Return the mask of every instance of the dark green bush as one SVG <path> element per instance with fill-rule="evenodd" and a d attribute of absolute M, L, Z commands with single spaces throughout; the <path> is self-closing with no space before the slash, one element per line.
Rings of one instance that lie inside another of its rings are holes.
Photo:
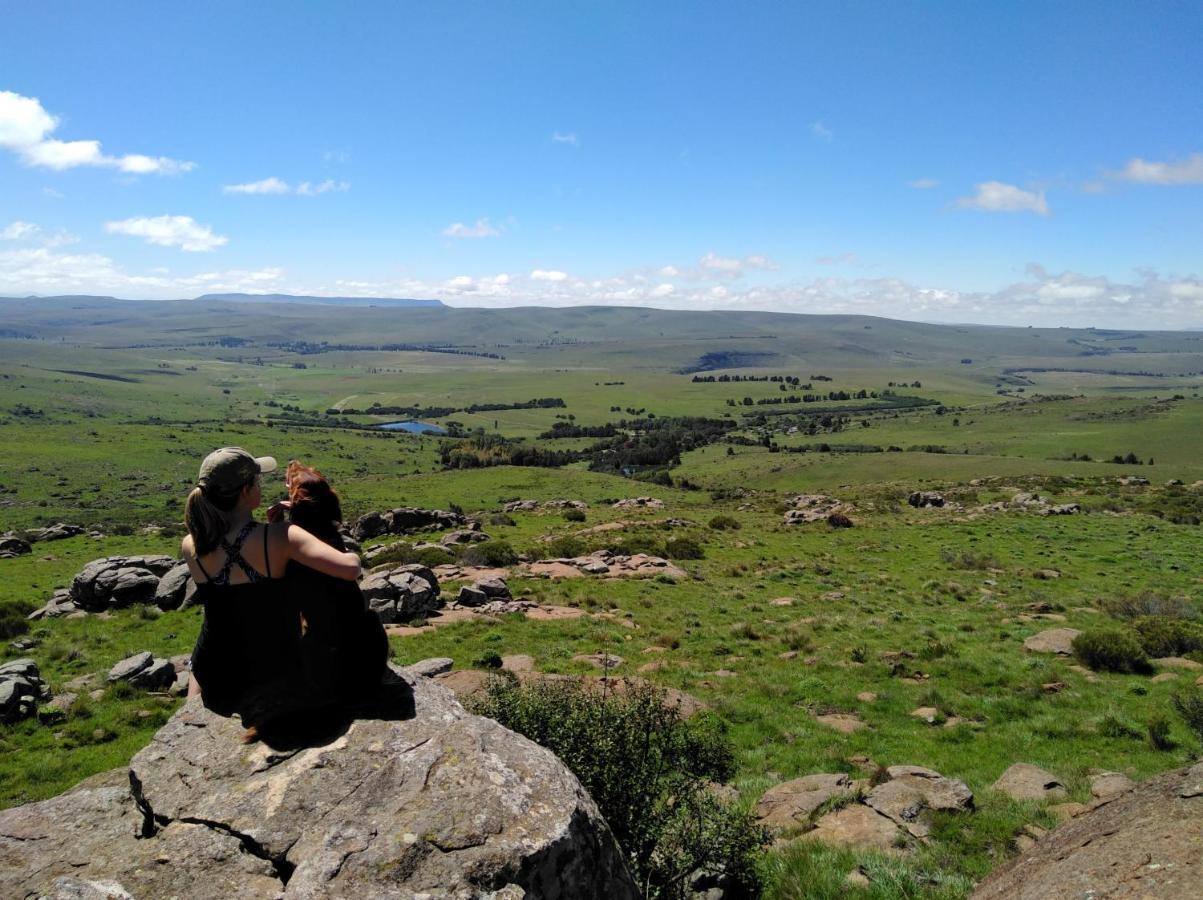
<path fill-rule="evenodd" d="M 0 639 L 8 639 L 21 635 L 28 631 L 29 625 L 27 617 L 35 608 L 33 604 L 22 600 L 0 601 Z"/>
<path fill-rule="evenodd" d="M 586 519 L 586 515 L 583 510 L 574 508 L 564 510 L 563 517 L 566 521 L 575 522 L 584 522 Z"/>
<path fill-rule="evenodd" d="M 675 538 L 667 541 L 665 545 L 665 553 L 670 559 L 685 560 L 696 560 L 703 559 L 705 554 L 701 546 L 695 541 L 688 538 Z"/>
<path fill-rule="evenodd" d="M 1146 616 L 1133 620 L 1132 627 L 1136 632 L 1143 648 L 1148 655 L 1154 657 L 1181 656 L 1198 651 L 1203 650 L 1203 627 L 1185 620 L 1163 616 Z"/>
<path fill-rule="evenodd" d="M 1157 616 L 1189 620 L 1199 619 L 1199 611 L 1187 598 L 1176 596 L 1169 596 L 1152 592 L 1145 592 L 1139 595 L 1104 599 L 1101 603 L 1103 611 L 1117 618 L 1124 619 L 1134 619 L 1146 616 Z"/>
<path fill-rule="evenodd" d="M 1147 673 L 1151 668 L 1145 653 L 1135 635 L 1126 630 L 1115 628 L 1101 628 L 1081 633 L 1074 639 L 1072 645 L 1075 656 L 1085 665 L 1094 670 L 1127 673 Z"/>
<path fill-rule="evenodd" d="M 486 651 L 477 659 L 472 664 L 478 668 L 500 669 L 502 665 L 502 659 L 499 653 L 493 649 Z"/>
<path fill-rule="evenodd" d="M 579 538 L 568 536 L 562 536 L 554 539 L 544 544 L 537 544 L 532 551 L 532 555 L 539 559 L 573 558 L 583 555 L 585 551 L 585 545 Z"/>
<path fill-rule="evenodd" d="M 510 516 L 504 513 L 494 513 L 488 517 L 488 524 L 495 526 L 512 526 L 516 525 L 516 521 Z"/>
<path fill-rule="evenodd" d="M 710 519 L 708 526 L 713 530 L 739 530 L 741 527 L 741 522 L 732 516 L 726 515 L 716 515 Z"/>
<path fill-rule="evenodd" d="M 1153 750 L 1166 751 L 1172 749 L 1175 745 L 1170 736 L 1170 721 L 1164 714 L 1155 714 L 1146 724 L 1148 743 Z"/>
<path fill-rule="evenodd" d="M 551 749 L 573 771 L 592 795 L 628 859 L 637 882 L 644 886 L 646 897 L 673 900 L 685 897 L 690 874 L 699 871 L 726 877 L 740 890 L 754 896 L 759 886 L 753 856 L 767 841 L 767 835 L 748 815 L 720 802 L 708 788 L 708 781 L 726 781 L 735 771 L 732 747 L 713 718 L 682 720 L 655 686 L 626 683 L 620 692 L 581 682 L 546 682 L 526 685 L 495 678 L 475 710 Z"/>
<path fill-rule="evenodd" d="M 1174 708 L 1198 739 L 1203 743 L 1203 691 L 1195 690 L 1187 692 L 1177 692 L 1172 695 L 1171 701 Z"/>
<path fill-rule="evenodd" d="M 515 550 L 507 541 L 499 540 L 492 540 L 481 543 L 468 545 L 462 552 L 460 558 L 464 564 L 473 566 L 502 567 L 512 565 L 518 562 L 518 556 Z"/>

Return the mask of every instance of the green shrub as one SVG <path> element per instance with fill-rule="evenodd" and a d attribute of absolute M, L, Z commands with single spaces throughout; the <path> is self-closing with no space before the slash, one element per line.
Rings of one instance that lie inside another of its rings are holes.
<path fill-rule="evenodd" d="M 586 515 L 583 510 L 575 508 L 569 508 L 564 511 L 563 517 L 566 521 L 575 522 L 582 522 L 586 521 Z"/>
<path fill-rule="evenodd" d="M 426 566 L 431 567 L 448 564 L 455 561 L 455 555 L 449 550 L 438 547 L 425 547 L 415 552 L 414 558 L 414 562 Z"/>
<path fill-rule="evenodd" d="M 499 540 L 492 540 L 481 543 L 469 545 L 462 552 L 460 558 L 464 564 L 473 566 L 502 567 L 512 565 L 518 562 L 518 556 L 514 549 L 507 541 Z"/>
<path fill-rule="evenodd" d="M 371 559 L 371 566 L 384 565 L 402 565 L 417 563 L 417 553 L 412 545 L 407 542 L 399 542 L 390 546 Z"/>
<path fill-rule="evenodd" d="M 704 558 L 704 551 L 698 543 L 688 538 L 674 538 L 665 543 L 665 553 L 669 558 L 681 560 L 698 560 Z"/>
<path fill-rule="evenodd" d="M 1151 668 L 1145 653 L 1136 637 L 1130 631 L 1114 628 L 1102 628 L 1081 633 L 1072 642 L 1073 652 L 1081 663 L 1094 670 L 1127 673 L 1147 673 Z"/>
<path fill-rule="evenodd" d="M 544 544 L 537 545 L 532 551 L 532 555 L 540 559 L 553 558 L 572 558 L 582 556 L 585 551 L 584 543 L 578 538 L 571 536 L 563 536 L 554 539 Z"/>
<path fill-rule="evenodd" d="M 607 544 L 606 548 L 617 555 L 631 555 L 644 554 L 652 556 L 666 556 L 666 549 L 655 537 L 647 535 L 629 535 L 616 542 Z"/>
<path fill-rule="evenodd" d="M 504 513 L 494 513 L 488 517 L 488 524 L 495 526 L 512 526 L 516 525 L 516 521 L 510 516 Z"/>
<path fill-rule="evenodd" d="M 627 684 L 620 693 L 577 682 L 548 682 L 526 685 L 494 678 L 476 710 L 553 751 L 578 777 L 590 793 L 627 856 L 634 876 L 649 898 L 683 898 L 686 894 L 689 873 L 700 871 L 728 877 L 738 889 L 755 896 L 759 887 L 754 862 L 756 852 L 767 843 L 767 835 L 748 815 L 722 803 L 707 787 L 707 781 L 726 781 L 735 770 L 733 750 L 714 719 L 704 718 L 682 721 L 660 690 L 650 685 Z"/>
<path fill-rule="evenodd" d="M 1196 690 L 1188 692 L 1176 692 L 1171 697 L 1172 705 L 1185 723 L 1201 742 L 1203 742 L 1203 691 Z"/>
<path fill-rule="evenodd" d="M 739 530 L 742 524 L 735 518 L 729 515 L 716 515 L 710 519 L 708 525 L 710 529 L 718 531 L 727 530 Z"/>
<path fill-rule="evenodd" d="M 9 639 L 25 633 L 29 628 L 27 617 L 35 609 L 34 605 L 22 600 L 0 601 L 0 639 Z"/>
<path fill-rule="evenodd" d="M 1157 714 L 1148 720 L 1146 724 L 1148 743 L 1153 750 L 1164 751 L 1173 749 L 1174 743 L 1170 737 L 1170 721 L 1164 714 Z"/>
<path fill-rule="evenodd" d="M 1194 620 L 1199 619 L 1199 611 L 1187 598 L 1159 594 L 1152 592 L 1146 592 L 1136 596 L 1104 599 L 1100 604 L 1104 612 L 1119 619 L 1134 619 L 1146 616 L 1160 616 L 1177 619 Z"/>
<path fill-rule="evenodd" d="M 488 650 L 472 663 L 478 668 L 499 669 L 502 667 L 502 659 L 499 653 L 494 650 Z"/>
<path fill-rule="evenodd" d="M 1181 656 L 1203 649 L 1203 627 L 1185 620 L 1163 616 L 1145 616 L 1132 621 L 1132 627 L 1136 632 L 1143 648 L 1148 655 L 1154 657 Z"/>

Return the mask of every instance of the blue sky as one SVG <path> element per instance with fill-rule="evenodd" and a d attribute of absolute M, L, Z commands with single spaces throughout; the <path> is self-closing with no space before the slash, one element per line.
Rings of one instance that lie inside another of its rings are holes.
<path fill-rule="evenodd" d="M 1203 325 L 1203 5 L 1196 3 L 479 3 L 175 3 L 2 3 L 0 11 L 0 294 L 102 293 L 134 298 L 172 298 L 226 290 L 437 297 L 456 305 L 604 303 L 869 314 L 933 321 L 1180 327 Z"/>

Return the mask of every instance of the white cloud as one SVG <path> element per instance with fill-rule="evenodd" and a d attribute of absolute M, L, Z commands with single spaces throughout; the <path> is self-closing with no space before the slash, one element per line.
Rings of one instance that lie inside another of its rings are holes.
<path fill-rule="evenodd" d="M 1035 192 L 997 181 L 976 184 L 977 193 L 972 197 L 962 197 L 957 200 L 957 206 L 964 208 L 968 208 L 991 212 L 1033 212 L 1046 217 L 1050 212 L 1043 191 Z"/>
<path fill-rule="evenodd" d="M 44 196 L 53 199 L 64 199 L 65 195 L 61 192 L 51 187 L 43 187 L 42 192 Z"/>
<path fill-rule="evenodd" d="M 265 194 L 287 194 L 290 189 L 288 184 L 280 179 L 273 176 L 255 182 L 227 185 L 222 188 L 223 193 L 232 194 L 246 194 L 250 195 Z"/>
<path fill-rule="evenodd" d="M 682 272 L 676 267 L 671 265 L 667 265 L 657 269 L 657 274 L 663 277 L 678 277 Z"/>
<path fill-rule="evenodd" d="M 552 139 L 554 142 L 576 146 L 578 145 L 578 135 L 574 132 L 557 132 L 553 132 Z"/>
<path fill-rule="evenodd" d="M 856 253 L 846 252 L 838 255 L 819 256 L 815 260 L 816 264 L 825 266 L 851 264 L 856 262 L 858 258 Z"/>
<path fill-rule="evenodd" d="M 699 259 L 699 272 L 688 273 L 688 277 L 698 278 L 717 277 L 737 278 L 742 276 L 744 272 L 751 270 L 772 270 L 777 268 L 776 264 L 765 255 L 751 255 L 741 258 L 724 257 L 709 251 Z"/>
<path fill-rule="evenodd" d="M 1138 158 L 1131 159 L 1123 170 L 1112 176 L 1120 179 L 1139 183 L 1164 185 L 1203 184 L 1203 153 L 1196 153 L 1183 160 L 1175 162 L 1153 162 Z"/>
<path fill-rule="evenodd" d="M 112 168 L 130 174 L 177 174 L 194 169 L 195 163 L 138 154 L 111 156 L 103 154 L 99 140 L 64 141 L 48 137 L 58 128 L 59 119 L 47 112 L 36 98 L 25 97 L 10 91 L 0 91 L 0 145 L 14 151 L 26 165 L 61 170 L 83 166 Z"/>
<path fill-rule="evenodd" d="M 20 240 L 35 236 L 40 230 L 38 225 L 31 223 L 17 220 L 0 230 L 0 240 Z"/>
<path fill-rule="evenodd" d="M 208 252 L 228 243 L 228 237 L 214 234 L 210 226 L 200 224 L 188 216 L 164 216 L 155 217 L 139 217 L 105 223 L 105 230 L 110 233 L 142 237 L 149 243 L 161 246 L 174 247 L 191 252 Z"/>
<path fill-rule="evenodd" d="M 530 274 L 530 278 L 536 281 L 555 282 L 562 282 L 568 279 L 567 273 L 560 271 L 535 269 Z"/>
<path fill-rule="evenodd" d="M 933 178 L 923 177 L 906 182 L 908 186 L 914 189 L 923 190 L 932 189 L 938 186 L 939 182 Z"/>
<path fill-rule="evenodd" d="M 301 196 L 315 196 L 333 191 L 344 192 L 350 189 L 349 182 L 330 179 L 314 184 L 308 181 L 302 182 L 294 187 L 278 177 L 273 176 L 253 182 L 223 186 L 222 193 L 249 195 L 278 195 L 293 194 Z"/>
<path fill-rule="evenodd" d="M 349 190 L 350 186 L 349 182 L 340 180 L 327 179 L 317 184 L 312 184 L 307 181 L 298 185 L 296 189 L 296 194 L 303 196 L 315 196 L 326 193 L 333 192 L 344 192 Z"/>
<path fill-rule="evenodd" d="M 671 296 L 675 291 L 674 285 L 667 283 L 662 283 L 650 291 L 649 296 L 652 298 L 658 299 Z"/>
<path fill-rule="evenodd" d="M 814 137 L 829 142 L 833 140 L 834 136 L 833 130 L 826 126 L 822 120 L 818 120 L 811 124 L 811 132 Z"/>
<path fill-rule="evenodd" d="M 441 231 L 443 236 L 461 239 L 495 237 L 501 234 L 500 230 L 490 224 L 488 218 L 481 218 L 476 220 L 475 225 L 467 225 L 461 222 L 454 222 Z"/>

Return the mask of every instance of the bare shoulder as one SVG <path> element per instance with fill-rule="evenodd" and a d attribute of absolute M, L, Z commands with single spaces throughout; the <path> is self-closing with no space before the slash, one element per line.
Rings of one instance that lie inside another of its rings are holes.
<path fill-rule="evenodd" d="M 192 536 L 189 534 L 184 537 L 181 542 L 181 553 L 184 558 L 190 560 L 195 558 L 194 544 Z"/>

